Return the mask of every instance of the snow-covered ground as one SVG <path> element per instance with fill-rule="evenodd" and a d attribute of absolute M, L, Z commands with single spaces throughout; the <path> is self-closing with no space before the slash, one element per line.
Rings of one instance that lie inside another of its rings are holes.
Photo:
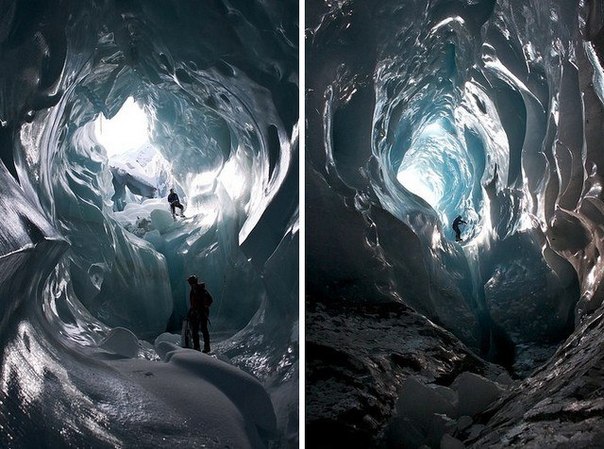
<path fill-rule="evenodd" d="M 151 419 L 156 412 L 165 422 L 155 436 L 152 427 L 142 431 L 136 438 L 157 438 L 171 422 L 180 421 L 177 425 L 158 447 L 196 447 L 217 448 L 266 448 L 270 439 L 276 438 L 276 419 L 270 397 L 258 380 L 229 363 L 228 359 L 215 354 L 209 355 L 190 349 L 184 349 L 173 342 L 181 340 L 178 335 L 163 334 L 158 337 L 153 348 L 159 356 L 151 360 L 136 357 L 148 351 L 147 345 L 141 343 L 127 329 L 113 329 L 94 353 L 94 357 L 117 371 L 129 385 L 138 390 L 137 402 L 153 404 L 152 408 L 141 409 L 137 419 L 141 421 Z M 109 418 L 119 419 L 119 406 L 113 409 L 109 406 L 105 408 Z M 130 447 L 128 442 L 122 442 L 123 447 Z M 137 441 L 134 437 L 128 441 Z"/>

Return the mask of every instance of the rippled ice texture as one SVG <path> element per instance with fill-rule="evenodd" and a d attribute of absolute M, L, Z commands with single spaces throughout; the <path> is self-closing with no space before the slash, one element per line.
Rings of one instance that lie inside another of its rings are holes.
<path fill-rule="evenodd" d="M 358 1 L 310 2 L 307 29 L 309 71 L 308 80 L 308 229 L 314 231 L 307 243 L 309 295 L 319 300 L 342 297 L 356 301 L 404 301 L 451 331 L 482 354 L 524 375 L 547 357 L 578 321 L 601 303 L 602 158 L 601 123 L 602 72 L 600 52 L 590 41 L 601 26 L 598 7 L 551 1 Z M 465 218 L 461 244 L 455 243 L 451 223 L 458 214 Z"/>
<path fill-rule="evenodd" d="M 280 446 L 295 440 L 297 424 L 297 266 L 298 242 L 297 183 L 297 3 L 290 1 L 251 2 L 132 1 L 4 2 L 0 18 L 0 126 L 2 222 L 0 228 L 2 318 L 0 332 L 3 349 L 0 394 L 0 445 L 4 447 L 200 447 L 263 447 L 272 439 Z M 215 352 L 225 363 L 179 353 L 167 355 L 166 343 L 154 339 L 167 330 L 177 335 L 188 306 L 186 276 L 197 273 L 214 297 L 211 328 Z M 118 156 L 100 143 L 95 128 L 115 117 L 126 102 L 135 102 L 148 118 L 148 145 Z M 165 196 L 172 185 L 186 206 L 186 218 L 173 221 Z M 229 362 L 256 376 L 273 399 L 250 377 L 231 377 Z M 215 409 L 213 417 L 188 402 L 198 394 L 206 397 L 202 408 Z M 243 384 L 254 394 L 241 404 Z M 136 356 L 124 361 L 114 353 Z M 117 344 L 106 341 L 121 334 Z M 212 425 L 223 416 L 222 427 Z"/>

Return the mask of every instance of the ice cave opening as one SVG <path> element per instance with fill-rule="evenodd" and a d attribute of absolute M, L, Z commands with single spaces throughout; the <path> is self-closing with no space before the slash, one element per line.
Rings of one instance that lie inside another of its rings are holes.
<path fill-rule="evenodd" d="M 479 183 L 474 180 L 480 177 L 484 165 L 475 168 L 475 162 L 463 143 L 457 137 L 456 129 L 446 118 L 425 125 L 421 130 L 416 131 L 411 143 L 405 151 L 396 173 L 396 179 L 407 190 L 425 200 L 432 209 L 437 212 L 441 225 L 441 229 L 448 238 L 452 237 L 451 225 L 456 216 L 461 215 L 467 223 L 463 231 L 464 236 L 474 236 L 479 233 L 475 229 L 482 214 L 476 212 L 482 206 Z M 472 238 L 466 237 L 466 241 Z"/>
<path fill-rule="evenodd" d="M 298 182 L 297 175 L 297 8 L 294 1 L 270 6 L 236 2 L 204 6 L 177 1 L 152 4 L 145 2 L 39 3 L 28 9 L 22 1 L 7 3 L 0 33 L 0 64 L 13 69 L 1 79 L 2 198 L 6 218 L 2 234 L 2 300 L 5 313 L 0 329 L 3 345 L 0 402 L 1 443 L 16 448 L 45 447 L 128 447 L 146 440 L 152 447 L 265 447 L 269 444 L 285 447 L 297 439 Z M 182 322 L 188 310 L 188 275 L 196 274 L 212 294 L 211 328 L 213 357 L 204 357 L 180 348 Z M 173 217 L 166 198 L 173 187 L 184 206 L 184 216 Z"/>
<path fill-rule="evenodd" d="M 126 152 L 129 150 L 137 149 L 144 144 L 149 142 L 149 124 L 147 115 L 141 106 L 136 103 L 133 97 L 128 97 L 121 108 L 113 118 L 109 120 L 103 119 L 104 115 L 100 114 L 95 122 L 95 135 L 98 142 L 105 148 L 108 157 L 115 156 Z"/>
<path fill-rule="evenodd" d="M 328 55 L 342 62 L 329 84 L 317 74 L 311 89 L 323 92 L 325 100 L 313 107 L 321 112 L 322 140 L 310 141 L 309 161 L 315 166 L 325 165 L 325 181 L 358 213 L 367 227 L 362 236 L 368 251 L 385 265 L 378 276 L 379 296 L 395 298 L 413 306 L 455 334 L 489 360 L 496 361 L 522 377 L 548 358 L 573 329 L 580 282 L 571 262 L 557 248 L 550 232 L 564 202 L 580 194 L 581 158 L 579 131 L 568 131 L 578 124 L 559 121 L 559 96 L 572 97 L 565 108 L 578 107 L 574 95 L 576 71 L 571 64 L 559 66 L 562 50 L 549 54 L 536 52 L 537 40 L 547 49 L 551 31 L 529 38 L 521 53 L 497 24 L 482 30 L 473 20 L 485 20 L 496 6 L 487 1 L 465 6 L 411 8 L 419 23 L 387 24 L 392 36 L 364 27 L 352 17 L 351 22 L 375 49 L 376 59 L 336 46 L 330 49 L 317 44 L 319 62 Z M 396 239 L 395 225 L 385 224 L 379 209 L 400 221 L 407 237 Z M 459 215 L 468 223 L 462 226 L 462 242 L 455 242 L 451 223 Z M 319 270 L 310 285 L 329 285 L 334 275 Z M 324 27 L 313 30 L 313 43 L 322 41 Z M 396 6 L 390 4 L 359 15 L 389 11 Z M 556 132 L 567 143 L 554 145 Z M 546 318 L 536 321 L 528 317 L 544 313 Z M 317 260 L 330 257 L 317 249 Z M 422 271 L 420 282 L 412 273 Z M 365 291 L 356 286 L 353 296 Z M 560 92 L 550 86 L 560 82 Z M 567 155 L 574 146 L 579 153 Z M 411 269 L 410 259 L 418 263 Z M 310 227 L 325 225 L 311 222 Z"/>
<path fill-rule="evenodd" d="M 307 77 L 306 183 L 307 225 L 313 236 L 307 239 L 307 435 L 328 434 L 331 440 L 312 439 L 315 447 L 366 447 L 494 447 L 564 447 L 567 443 L 599 448 L 602 418 L 575 411 L 601 400 L 602 367 L 602 210 L 603 46 L 603 3 L 589 0 L 576 2 L 487 0 L 379 1 L 311 2 L 307 7 L 306 61 L 312 70 Z M 463 398 L 468 371 L 499 383 L 497 368 L 516 378 L 500 399 L 469 420 L 460 418 L 473 395 Z M 450 221 L 459 214 L 468 219 L 460 243 L 454 240 Z M 450 424 L 457 430 L 433 433 L 435 428 Z"/>
<path fill-rule="evenodd" d="M 39 124 L 37 117 L 32 120 L 32 127 L 67 122 L 70 126 L 64 134 L 42 131 L 58 141 L 49 143 L 51 148 L 56 146 L 64 151 L 58 158 L 51 155 L 52 164 L 47 168 L 65 174 L 64 183 L 52 178 L 50 196 L 67 196 L 71 202 L 64 200 L 54 211 L 73 247 L 71 256 L 79 262 L 69 268 L 75 294 L 92 314 L 108 325 L 125 327 L 146 338 L 154 338 L 165 330 L 178 332 L 188 307 L 185 280 L 189 274 L 198 274 L 216 299 L 217 307 L 213 319 L 216 334 L 231 336 L 246 325 L 259 307 L 264 290 L 259 276 L 239 247 L 245 236 L 245 223 L 260 218 L 255 215 L 264 195 L 266 182 L 271 174 L 267 143 L 255 127 L 255 120 L 225 86 L 218 90 L 224 110 L 216 111 L 206 105 L 196 105 L 179 86 L 172 92 L 147 83 L 134 73 L 117 75 L 114 81 L 123 86 L 110 111 L 104 105 L 98 112 L 100 82 L 97 77 L 105 74 L 93 70 L 63 98 L 78 105 L 55 111 L 66 115 Z M 102 218 L 95 227 L 83 214 L 81 202 L 101 203 Z M 172 187 L 186 207 L 186 216 L 171 217 L 167 196 Z M 115 247 L 115 263 L 98 251 L 110 245 Z M 233 107 L 240 107 L 240 125 L 227 115 Z M 193 89 L 205 89 L 215 95 L 202 79 Z M 141 109 L 130 95 L 132 90 L 145 107 Z M 120 268 L 118 261 L 132 266 Z M 120 244 L 109 243 L 118 236 Z M 141 272 L 138 260 L 145 268 Z M 246 295 L 238 294 L 242 287 Z"/>
<path fill-rule="evenodd" d="M 502 101 L 502 92 L 527 89 L 497 58 L 487 44 L 483 47 L 486 73 L 477 73 L 474 67 L 465 69 L 465 36 L 460 30 L 464 22 L 441 21 L 427 32 L 427 40 L 433 47 L 404 49 L 406 56 L 419 62 L 430 48 L 434 54 L 412 69 L 388 60 L 380 67 L 376 85 L 376 102 L 373 114 L 372 151 L 378 165 L 378 171 L 368 170 L 369 178 L 382 207 L 410 227 L 424 244 L 422 249 L 429 261 L 434 279 L 444 277 L 447 300 L 437 319 L 453 330 L 461 323 L 446 311 L 446 307 L 456 307 L 450 299 L 458 294 L 474 316 L 475 325 L 472 337 L 466 330 L 457 329 L 466 341 L 475 345 L 485 357 L 523 375 L 547 358 L 571 331 L 574 320 L 574 305 L 580 298 L 570 265 L 547 248 L 546 219 L 537 207 L 539 191 L 544 189 L 543 180 L 536 181 L 542 174 L 542 157 L 531 153 L 532 145 L 537 145 L 536 129 L 519 128 L 511 121 L 523 116 L 535 126 L 544 110 L 530 101 L 524 106 L 512 95 Z M 518 306 L 550 309 L 550 323 L 541 322 L 539 330 L 516 317 L 511 321 L 505 315 Z M 464 218 L 460 245 L 451 243 L 455 238 L 451 225 L 456 216 Z M 422 300 L 414 306 L 434 312 L 434 305 Z M 447 276 L 456 277 L 458 293 L 452 293 Z"/>

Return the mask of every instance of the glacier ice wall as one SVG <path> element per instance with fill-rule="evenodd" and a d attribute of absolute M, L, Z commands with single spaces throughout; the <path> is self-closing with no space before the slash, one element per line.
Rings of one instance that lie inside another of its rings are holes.
<path fill-rule="evenodd" d="M 132 435 L 124 434 L 111 424 L 103 424 L 104 401 L 119 403 L 130 383 L 112 373 L 101 382 L 112 385 L 96 403 L 93 386 L 99 345 L 113 326 L 128 328 L 139 338 L 152 340 L 166 330 L 178 333 L 187 308 L 186 277 L 194 272 L 205 282 L 214 298 L 212 328 L 217 350 L 241 368 L 257 376 L 271 392 L 281 429 L 297 421 L 297 262 L 298 255 L 297 106 L 297 2 L 212 2 L 203 5 L 189 2 L 105 1 L 83 2 L 4 1 L 0 22 L 0 144 L 3 221 L 0 227 L 3 266 L 2 285 L 2 404 L 12 404 L 0 410 L 3 442 L 13 447 L 27 447 L 27 435 L 43 428 L 35 447 L 92 447 L 112 447 L 139 440 L 144 433 L 144 415 Z M 128 172 L 130 189 L 123 212 L 152 224 L 144 229 L 125 226 L 124 215 L 113 207 L 115 190 L 107 152 L 95 135 L 95 121 L 113 118 L 131 96 L 149 117 L 150 141 L 170 167 L 170 178 L 186 206 L 187 218 L 173 222 L 165 196 L 143 201 L 155 192 L 141 193 L 146 187 Z M 190 445 L 171 436 L 164 444 Z M 141 357 L 155 359 L 152 349 L 141 350 Z M 160 435 L 170 431 L 150 427 L 146 431 Z M 66 408 L 71 400 L 78 404 L 72 412 Z M 287 437 L 270 435 L 284 443 Z"/>
<path fill-rule="evenodd" d="M 602 25 L 597 2 L 528 1 L 457 1 L 311 2 L 307 10 L 307 98 L 308 129 L 307 160 L 308 292 L 315 302 L 336 298 L 364 302 L 403 301 L 452 332 L 483 355 L 524 375 L 552 354 L 557 344 L 570 334 L 578 321 L 602 304 L 601 273 L 602 80 L 601 51 L 594 41 Z M 462 228 L 462 244 L 455 243 L 451 223 L 459 213 L 469 223 Z"/>

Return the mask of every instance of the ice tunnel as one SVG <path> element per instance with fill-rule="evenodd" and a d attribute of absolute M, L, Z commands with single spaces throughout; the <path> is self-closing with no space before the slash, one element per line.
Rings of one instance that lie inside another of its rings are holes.
<path fill-rule="evenodd" d="M 449 386 L 466 359 L 445 336 L 420 355 L 421 342 L 445 329 L 481 359 L 504 367 L 513 376 L 524 379 L 546 362 L 559 367 L 560 346 L 569 343 L 601 311 L 602 149 L 602 5 L 598 2 L 466 0 L 406 1 L 309 2 L 306 27 L 307 59 L 307 149 L 307 322 L 350 323 L 352 347 L 326 324 L 307 328 L 309 397 L 331 394 L 335 402 L 349 391 L 366 415 L 363 419 L 350 400 L 328 406 L 329 401 L 309 400 L 309 433 L 330 423 L 351 446 L 418 447 L 439 445 L 422 439 L 386 444 L 386 416 L 402 412 L 393 386 L 412 371 L 426 382 Z M 456 242 L 452 222 L 459 215 L 468 223 L 461 226 L 461 242 Z M 366 378 L 362 393 L 348 388 Z M 393 319 L 394 314 L 417 316 L 416 320 Z M 438 348 L 449 348 L 449 355 L 437 359 Z M 339 380 L 327 386 L 326 371 Z M 407 334 L 419 326 L 417 342 Z M 408 335 L 394 344 L 397 333 Z"/>
<path fill-rule="evenodd" d="M 6 2 L 0 7 L 0 147 L 2 159 L 2 306 L 2 362 L 0 396 L 0 446 L 9 448 L 74 447 L 286 447 L 297 438 L 298 183 L 297 172 L 297 2 L 150 2 L 138 1 Z M 211 330 L 214 358 L 178 349 L 182 324 L 188 309 L 188 276 L 196 273 L 212 295 Z M 167 197 L 172 188 L 185 208 L 173 215 Z"/>

